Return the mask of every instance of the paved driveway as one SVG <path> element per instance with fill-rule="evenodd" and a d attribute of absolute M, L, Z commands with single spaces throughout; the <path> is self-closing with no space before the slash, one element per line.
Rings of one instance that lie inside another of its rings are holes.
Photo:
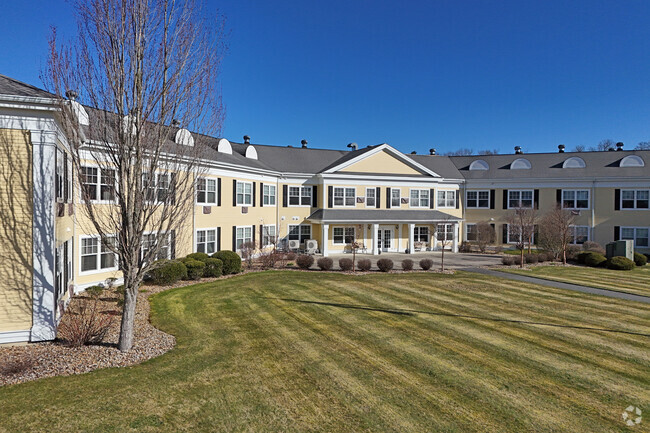
<path fill-rule="evenodd" d="M 486 266 L 501 264 L 501 259 L 502 255 L 478 254 L 468 253 L 457 253 L 445 252 L 444 256 L 446 269 L 457 269 Z M 401 261 L 408 258 L 415 262 L 414 268 L 419 269 L 418 263 L 421 259 L 428 258 L 434 260 L 434 265 L 432 269 L 440 268 L 441 252 L 419 252 L 414 254 L 396 253 L 383 253 L 379 255 L 361 254 L 356 255 L 357 259 L 366 258 L 371 260 L 373 268 L 376 269 L 376 263 L 379 258 L 388 258 L 394 261 L 394 269 L 398 270 L 401 269 Z M 334 269 L 338 269 L 338 260 L 341 258 L 352 258 L 352 254 L 348 253 L 344 254 L 331 254 L 328 256 L 334 260 Z M 318 254 L 314 256 L 316 260 L 322 256 Z"/>

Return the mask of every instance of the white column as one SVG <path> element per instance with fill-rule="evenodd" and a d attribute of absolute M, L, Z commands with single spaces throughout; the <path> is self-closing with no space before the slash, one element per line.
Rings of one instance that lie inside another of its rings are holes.
<path fill-rule="evenodd" d="M 437 233 L 438 228 L 438 224 L 434 223 L 433 225 L 434 229 L 434 231 L 432 239 L 432 245 L 431 250 L 433 251 L 437 251 L 437 237 L 438 231 Z"/>
<path fill-rule="evenodd" d="M 453 242 L 452 246 L 453 248 L 452 252 L 457 253 L 458 251 L 458 245 L 459 229 L 459 225 L 458 223 L 454 223 L 453 228 Z"/>
<path fill-rule="evenodd" d="M 399 252 L 401 245 L 403 237 L 402 234 L 402 224 L 399 224 L 398 227 L 398 237 L 396 245 L 396 251 Z"/>
<path fill-rule="evenodd" d="M 367 224 L 364 223 L 363 226 L 363 239 L 362 244 L 367 247 L 367 239 L 368 241 L 367 232 Z"/>
<path fill-rule="evenodd" d="M 377 256 L 378 252 L 378 224 L 373 224 L 372 227 L 372 254 Z"/>
<path fill-rule="evenodd" d="M 414 230 L 415 224 L 408 224 L 409 235 L 408 236 L 408 248 L 411 255 L 414 251 Z"/>
<path fill-rule="evenodd" d="M 322 235 L 321 239 L 322 245 L 321 249 L 323 257 L 327 257 L 328 255 L 329 228 L 329 224 L 322 224 Z"/>

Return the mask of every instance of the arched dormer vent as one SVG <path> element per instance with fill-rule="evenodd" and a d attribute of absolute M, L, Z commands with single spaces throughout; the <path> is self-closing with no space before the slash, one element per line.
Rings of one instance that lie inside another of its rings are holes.
<path fill-rule="evenodd" d="M 524 158 L 519 158 L 515 160 L 510 164 L 510 168 L 511 170 L 518 169 L 531 169 L 532 165 L 531 165 L 530 161 Z"/>
<path fill-rule="evenodd" d="M 183 128 L 178 130 L 175 136 L 175 142 L 180 145 L 189 146 L 194 146 L 194 139 L 192 135 L 189 130 Z"/>
<path fill-rule="evenodd" d="M 489 164 L 484 160 L 479 159 L 472 162 L 469 167 L 469 170 L 489 170 Z"/>
<path fill-rule="evenodd" d="M 221 139 L 220 139 L 218 143 L 217 150 L 218 152 L 232 155 L 232 147 L 230 143 L 227 139 L 223 138 Z"/>
<path fill-rule="evenodd" d="M 563 163 L 562 167 L 565 168 L 586 168 L 586 164 L 584 160 L 582 158 L 578 157 L 571 157 L 566 159 Z"/>
<path fill-rule="evenodd" d="M 245 157 L 248 158 L 257 160 L 258 159 L 258 155 L 256 150 L 254 146 L 250 145 L 246 148 L 245 155 Z"/>
<path fill-rule="evenodd" d="M 645 163 L 643 159 L 639 156 L 635 155 L 629 155 L 620 160 L 619 167 L 644 167 Z"/>

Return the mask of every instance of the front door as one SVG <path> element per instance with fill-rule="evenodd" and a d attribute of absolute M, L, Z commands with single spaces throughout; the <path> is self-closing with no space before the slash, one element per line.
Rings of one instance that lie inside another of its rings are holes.
<path fill-rule="evenodd" d="M 378 249 L 383 252 L 387 252 L 392 250 L 393 246 L 393 229 L 380 228 L 378 231 Z"/>

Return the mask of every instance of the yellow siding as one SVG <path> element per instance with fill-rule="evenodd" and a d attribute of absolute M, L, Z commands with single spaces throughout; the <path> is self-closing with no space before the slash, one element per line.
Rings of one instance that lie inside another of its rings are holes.
<path fill-rule="evenodd" d="M 32 315 L 33 261 L 32 256 L 32 211 L 33 207 L 32 148 L 30 133 L 27 131 L 0 129 L 0 146 L 1 150 L 0 167 L 0 217 L 2 221 L 2 230 L 0 230 L 0 298 L 0 332 L 31 329 Z"/>
<path fill-rule="evenodd" d="M 382 151 L 367 157 L 338 171 L 345 172 L 371 173 L 390 174 L 413 175 L 422 175 L 422 173 L 406 164 L 385 151 Z"/>

